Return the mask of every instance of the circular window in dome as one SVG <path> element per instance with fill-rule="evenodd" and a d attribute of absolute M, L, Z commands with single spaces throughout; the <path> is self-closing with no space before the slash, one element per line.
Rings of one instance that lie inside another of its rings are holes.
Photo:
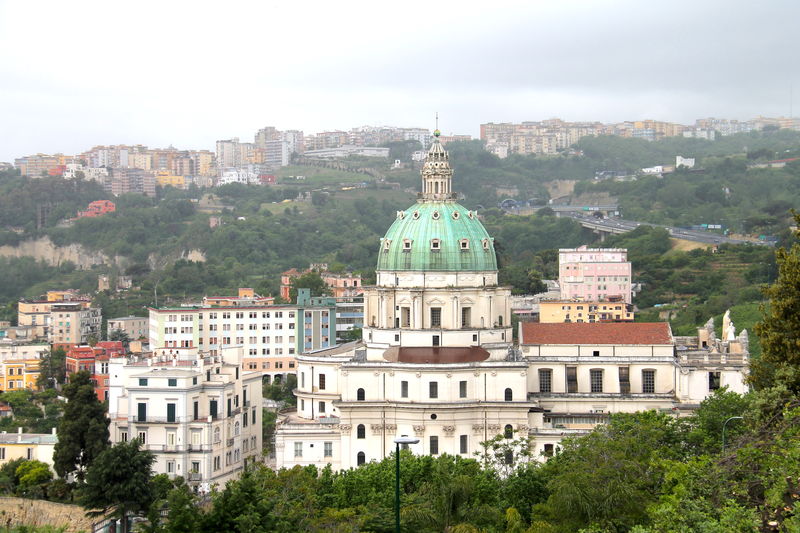
<path fill-rule="evenodd" d="M 452 217 L 454 220 L 458 220 L 460 217 L 460 213 L 457 211 L 453 211 L 452 216 Z"/>
<path fill-rule="evenodd" d="M 468 211 L 468 217 L 471 219 L 475 218 L 474 217 L 474 215 L 473 211 Z"/>
<path fill-rule="evenodd" d="M 403 218 L 404 220 L 405 213 L 404 211 L 397 211 L 397 218 L 402 220 Z"/>
<path fill-rule="evenodd" d="M 413 219 L 419 219 L 420 215 L 421 214 L 417 211 L 416 210 L 413 214 Z"/>
<path fill-rule="evenodd" d="M 434 220 L 438 220 L 440 217 L 440 215 L 438 211 L 433 211 L 432 216 L 432 217 Z"/>

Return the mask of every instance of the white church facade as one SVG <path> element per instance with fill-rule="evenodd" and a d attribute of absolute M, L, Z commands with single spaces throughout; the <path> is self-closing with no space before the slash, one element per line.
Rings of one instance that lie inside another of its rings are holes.
<path fill-rule="evenodd" d="M 500 286 L 493 240 L 474 213 L 456 202 L 448 154 L 438 140 L 438 131 L 422 169 L 422 190 L 416 204 L 399 213 L 379 245 L 376 286 L 365 288 L 363 340 L 298 356 L 297 411 L 282 415 L 276 428 L 276 467 L 313 464 L 342 470 L 391 455 L 396 437 L 416 437 L 420 443 L 409 446 L 415 453 L 475 456 L 484 441 L 512 430 L 514 436 L 530 436 L 534 452 L 546 454 L 566 435 L 587 431 L 613 413 L 656 408 L 679 412 L 693 407 L 721 383 L 740 393 L 746 389 L 742 378 L 747 369 L 747 335 L 720 342 L 706 325 L 696 338 L 674 338 L 667 323 L 521 324 L 519 348 L 513 344 L 509 288 Z"/>

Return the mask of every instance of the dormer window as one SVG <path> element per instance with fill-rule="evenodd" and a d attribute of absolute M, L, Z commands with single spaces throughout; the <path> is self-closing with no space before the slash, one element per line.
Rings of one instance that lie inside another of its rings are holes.
<path fill-rule="evenodd" d="M 468 239 L 461 239 L 459 242 L 459 246 L 461 251 L 469 250 L 469 243 Z"/>
<path fill-rule="evenodd" d="M 452 217 L 454 220 L 458 220 L 460 217 L 460 213 L 457 211 L 453 211 L 452 216 Z"/>
<path fill-rule="evenodd" d="M 404 239 L 403 242 L 403 252 L 410 252 L 411 250 L 412 241 L 409 239 Z"/>
<path fill-rule="evenodd" d="M 471 219 L 475 218 L 474 217 L 474 212 L 472 211 L 468 211 L 468 217 Z"/>
<path fill-rule="evenodd" d="M 439 239 L 432 239 L 431 242 L 431 250 L 435 251 L 439 251 L 441 248 L 441 240 Z"/>
<path fill-rule="evenodd" d="M 384 239 L 384 242 L 383 249 L 385 253 L 388 253 L 390 248 L 391 242 L 391 240 L 389 239 Z"/>
<path fill-rule="evenodd" d="M 413 219 L 419 219 L 420 215 L 419 211 L 415 211 L 413 214 Z"/>
<path fill-rule="evenodd" d="M 484 250 L 488 251 L 490 248 L 490 243 L 489 239 L 483 239 L 482 242 L 482 246 Z"/>
<path fill-rule="evenodd" d="M 402 220 L 403 218 L 404 220 L 405 213 L 404 211 L 397 211 L 397 218 Z"/>
<path fill-rule="evenodd" d="M 434 220 L 438 220 L 440 217 L 440 215 L 438 211 L 433 211 L 432 216 L 432 217 Z"/>

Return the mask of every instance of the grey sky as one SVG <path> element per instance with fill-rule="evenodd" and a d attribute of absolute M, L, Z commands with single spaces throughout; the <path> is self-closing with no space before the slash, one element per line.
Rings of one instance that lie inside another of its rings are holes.
<path fill-rule="evenodd" d="M 789 116 L 791 84 L 800 109 L 799 42 L 800 1 L 792 0 L 765 1 L 505 1 L 482 2 L 454 1 L 353 2 L 349 1 L 158 2 L 0 1 L 0 162 L 37 152 L 74 154 L 98 144 L 136 143 L 213 150 L 215 140 L 237 136 L 249 140 L 258 128 L 269 125 L 313 132 L 366 125 L 433 127 L 433 112 L 439 111 L 443 132 L 478 135 L 479 123 L 547 119 L 618 121 L 651 118 L 687 123 L 704 116 L 748 119 L 758 115 Z"/>

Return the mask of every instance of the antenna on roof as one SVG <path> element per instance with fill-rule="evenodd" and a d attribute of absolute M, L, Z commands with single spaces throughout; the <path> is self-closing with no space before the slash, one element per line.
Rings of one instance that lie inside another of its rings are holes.
<path fill-rule="evenodd" d="M 439 111 L 435 112 L 435 129 L 438 130 L 438 112 Z"/>

